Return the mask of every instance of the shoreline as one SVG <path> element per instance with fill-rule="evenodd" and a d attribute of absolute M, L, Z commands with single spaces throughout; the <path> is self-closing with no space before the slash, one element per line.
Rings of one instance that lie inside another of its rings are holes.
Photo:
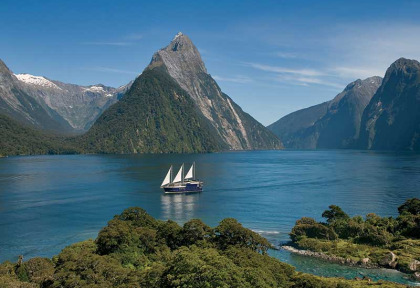
<path fill-rule="evenodd" d="M 368 269 L 382 269 L 394 271 L 397 271 L 404 274 L 408 276 L 413 280 L 418 282 L 420 285 L 420 274 L 414 273 L 412 274 L 404 272 L 395 268 L 382 266 L 378 264 L 369 262 L 369 258 L 361 259 L 367 261 L 356 261 L 349 258 L 344 258 L 339 256 L 331 255 L 321 252 L 317 252 L 309 250 L 299 249 L 295 247 L 288 245 L 281 245 L 280 248 L 294 254 L 297 254 L 302 256 L 318 258 L 329 262 L 347 266 L 352 267 L 358 267 Z"/>

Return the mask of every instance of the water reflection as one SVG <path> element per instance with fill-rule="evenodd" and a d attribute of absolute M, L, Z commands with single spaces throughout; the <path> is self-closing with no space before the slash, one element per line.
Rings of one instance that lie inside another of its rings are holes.
<path fill-rule="evenodd" d="M 164 219 L 170 219 L 175 221 L 179 223 L 183 223 L 195 217 L 195 214 L 198 204 L 201 193 L 194 193 L 192 194 L 162 194 L 161 201 L 162 215 Z"/>

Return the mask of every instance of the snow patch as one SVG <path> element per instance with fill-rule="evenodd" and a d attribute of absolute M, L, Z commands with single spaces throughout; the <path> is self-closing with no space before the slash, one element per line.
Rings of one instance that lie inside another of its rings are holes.
<path fill-rule="evenodd" d="M 57 89 L 62 90 L 62 89 L 52 82 L 44 77 L 40 76 L 36 76 L 28 74 L 14 74 L 17 78 L 18 80 L 27 84 L 30 84 L 45 87 Z"/>
<path fill-rule="evenodd" d="M 84 88 L 85 92 L 86 91 L 92 92 L 99 93 L 105 92 L 103 88 L 104 87 L 98 86 L 91 86 L 87 88 Z"/>
<path fill-rule="evenodd" d="M 183 36 L 183 33 L 182 32 L 178 32 L 175 36 L 172 41 L 176 40 L 178 37 Z"/>

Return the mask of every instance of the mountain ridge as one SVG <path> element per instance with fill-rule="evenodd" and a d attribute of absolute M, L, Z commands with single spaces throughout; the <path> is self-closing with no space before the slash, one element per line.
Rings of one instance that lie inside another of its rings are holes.
<path fill-rule="evenodd" d="M 14 74 L 1 59 L 0 62 L 1 85 L 0 90 L 0 102 L 2 105 L 2 113 L 11 117 L 23 123 L 30 124 L 39 129 L 61 134 L 69 134 L 82 133 L 87 131 L 100 114 L 119 99 L 129 88 L 133 81 L 130 82 L 117 88 L 110 87 L 100 84 L 84 86 L 72 84 L 50 79 L 44 76 L 37 76 L 26 73 Z M 31 107 L 35 109 L 36 111 L 31 111 Z M 31 113 L 38 116 L 31 116 Z"/>
<path fill-rule="evenodd" d="M 290 113 L 267 127 L 283 140 L 287 148 L 304 149 L 315 149 L 319 148 L 324 149 L 350 148 L 354 145 L 358 137 L 362 114 L 364 109 L 380 85 L 383 78 L 377 76 L 373 76 L 363 80 L 358 79 L 348 84 L 341 93 L 337 94 L 332 100 Z"/>

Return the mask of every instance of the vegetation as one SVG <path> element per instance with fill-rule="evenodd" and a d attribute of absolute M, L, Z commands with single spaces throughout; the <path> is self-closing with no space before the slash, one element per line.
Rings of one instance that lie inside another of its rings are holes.
<path fill-rule="evenodd" d="M 183 89 L 168 75 L 164 68 L 159 67 L 154 69 L 148 69 L 133 83 L 132 87 L 120 101 L 105 111 L 86 134 L 73 137 L 64 137 L 54 136 L 23 125 L 5 115 L 0 115 L 0 134 L 2 138 L 0 145 L 0 156 L 47 154 L 98 153 L 179 153 L 206 152 L 225 150 L 225 144 L 218 140 L 216 132 L 198 111 L 193 102 Z"/>
<path fill-rule="evenodd" d="M 78 150 L 74 148 L 69 144 L 65 142 L 64 138 L 56 136 L 52 136 L 19 123 L 5 115 L 0 115 L 0 133 L 1 137 L 0 146 L 0 156 L 23 155 L 50 154 L 71 154 L 78 153 Z"/>
<path fill-rule="evenodd" d="M 384 287 L 405 287 L 394 283 L 347 280 L 335 278 L 325 278 L 296 272 L 293 267 L 265 254 L 272 246 L 267 240 L 256 233 L 243 227 L 239 222 L 230 218 L 222 220 L 217 227 L 211 228 L 198 219 L 193 219 L 181 226 L 171 220 L 165 221 L 156 220 L 140 208 L 133 207 L 114 217 L 100 232 L 96 240 L 89 240 L 69 246 L 51 260 L 44 258 L 33 258 L 26 262 L 20 261 L 16 264 L 6 262 L 0 265 L 0 287 L 179 287 L 288 287 L 292 288 L 309 287 L 365 287 L 369 285 Z"/>
<path fill-rule="evenodd" d="M 113 105 L 104 112 L 86 134 L 75 139 L 75 142 L 81 144 L 83 150 L 93 153 L 184 153 L 217 151 L 225 148 L 223 143 L 217 140 L 216 132 L 198 111 L 189 95 L 169 76 L 164 67 L 157 67 L 153 69 L 147 69 L 136 79 L 131 88 L 120 101 Z"/>
<path fill-rule="evenodd" d="M 367 215 L 365 219 L 359 216 L 349 217 L 339 206 L 331 205 L 322 215 L 328 223 L 318 223 L 314 219 L 305 217 L 297 221 L 290 234 L 292 240 L 299 248 L 324 253 L 331 256 L 336 256 L 357 261 L 368 266 L 377 266 L 395 268 L 408 273 L 420 272 L 420 199 L 414 198 L 408 200 L 398 208 L 399 214 L 398 218 L 382 217 L 372 213 Z"/>

